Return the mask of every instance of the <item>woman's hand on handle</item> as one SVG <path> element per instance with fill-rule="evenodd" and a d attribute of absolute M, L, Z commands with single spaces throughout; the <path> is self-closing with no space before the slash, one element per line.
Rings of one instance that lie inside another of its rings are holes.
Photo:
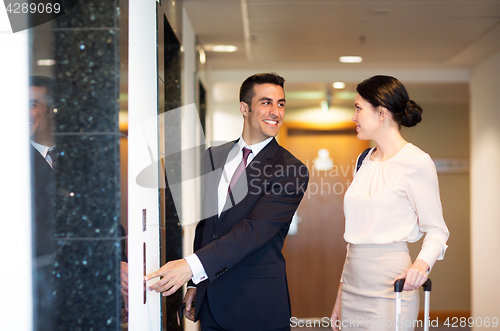
<path fill-rule="evenodd" d="M 336 300 L 331 317 L 332 329 L 334 331 L 339 331 L 337 327 L 335 322 L 341 318 L 340 314 L 341 310 L 341 305 L 342 287 L 342 283 L 343 285 L 342 281 L 339 286 L 339 287 Z"/>
<path fill-rule="evenodd" d="M 426 262 L 418 258 L 413 264 L 407 271 L 396 278 L 391 284 L 393 285 L 396 280 L 401 278 L 405 278 L 405 282 L 403 290 L 406 291 L 411 291 L 416 290 L 423 285 L 428 278 L 428 274 L 429 266 Z"/>

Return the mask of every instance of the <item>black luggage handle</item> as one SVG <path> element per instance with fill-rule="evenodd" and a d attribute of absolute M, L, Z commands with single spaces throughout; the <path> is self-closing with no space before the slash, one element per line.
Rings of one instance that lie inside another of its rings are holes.
<path fill-rule="evenodd" d="M 395 281 L 394 286 L 394 292 L 402 292 L 404 287 L 405 279 L 403 278 Z M 429 277 L 423 285 L 422 285 L 425 292 L 430 292 L 432 289 L 432 282 L 430 278 Z"/>

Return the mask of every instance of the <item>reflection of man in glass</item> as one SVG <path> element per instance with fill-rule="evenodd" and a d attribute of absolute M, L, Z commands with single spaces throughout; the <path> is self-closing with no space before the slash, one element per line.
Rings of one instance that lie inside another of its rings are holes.
<path fill-rule="evenodd" d="M 54 145 L 54 110 L 55 108 L 53 102 L 53 79 L 47 77 L 35 76 L 31 78 L 30 87 L 30 132 L 33 145 L 42 155 L 47 154 L 48 149 Z"/>
<path fill-rule="evenodd" d="M 53 328 L 54 288 L 52 272 L 54 246 L 52 240 L 54 229 L 53 222 L 54 210 L 53 205 L 54 191 L 54 178 L 53 161 L 48 150 L 53 149 L 54 141 L 54 105 L 53 100 L 54 80 L 47 77 L 35 76 L 30 78 L 30 125 L 31 147 L 33 200 L 34 218 L 33 226 L 34 254 L 34 291 L 35 295 L 34 308 L 35 319 L 39 321 L 35 330 L 47 330 Z"/>
<path fill-rule="evenodd" d="M 54 95 L 55 83 L 54 79 L 42 76 L 32 76 L 30 80 L 30 130 L 32 150 L 33 174 L 33 197 L 35 213 L 34 231 L 35 249 L 35 254 L 37 258 L 44 256 L 44 258 L 39 259 L 36 270 L 41 269 L 53 260 L 50 256 L 53 252 L 52 240 L 53 234 L 53 214 L 54 182 L 54 158 L 55 140 L 54 136 L 56 107 L 53 99 Z M 122 245 L 122 255 L 120 268 L 121 290 L 125 307 L 128 311 L 128 268 L 127 259 L 123 240 Z M 39 291 L 50 288 L 47 275 L 41 271 L 35 271 L 37 282 L 46 282 L 36 285 Z M 38 301 L 44 301 L 50 297 L 50 292 L 44 293 L 39 292 Z M 126 234 L 124 228 L 120 224 L 120 233 L 123 238 Z M 46 308 L 38 303 L 41 309 Z"/>
<path fill-rule="evenodd" d="M 53 158 L 52 150 L 54 146 L 54 106 L 53 99 L 54 81 L 51 77 L 35 76 L 30 79 L 30 129 L 32 150 L 33 174 L 33 184 L 35 215 L 35 256 L 39 257 L 45 255 L 52 253 L 50 237 L 52 233 L 51 228 L 51 222 L 53 214 L 52 205 L 52 200 L 54 192 L 53 183 Z"/>

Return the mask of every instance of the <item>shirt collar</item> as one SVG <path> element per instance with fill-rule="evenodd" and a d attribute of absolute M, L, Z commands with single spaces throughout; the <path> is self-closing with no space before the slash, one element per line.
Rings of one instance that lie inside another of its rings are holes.
<path fill-rule="evenodd" d="M 43 145 L 37 143 L 32 140 L 31 139 L 31 143 L 34 148 L 45 158 L 46 158 L 48 150 L 54 146 L 51 147 Z"/>
<path fill-rule="evenodd" d="M 247 145 L 243 138 L 244 137 L 240 137 L 237 144 L 240 152 L 244 147 L 246 147 L 252 150 L 253 157 L 255 157 L 273 138 L 274 137 L 270 137 L 265 140 L 253 145 Z"/>

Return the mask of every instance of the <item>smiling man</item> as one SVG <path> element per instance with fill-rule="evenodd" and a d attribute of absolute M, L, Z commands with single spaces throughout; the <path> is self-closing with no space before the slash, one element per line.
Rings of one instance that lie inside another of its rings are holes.
<path fill-rule="evenodd" d="M 223 168 L 215 180 L 204 183 L 203 208 L 216 211 L 198 223 L 194 243 L 194 253 L 184 259 L 169 262 L 157 271 L 147 276 L 146 280 L 163 277 L 149 288 L 167 296 L 172 294 L 185 283 L 190 281 L 184 301 L 186 305 L 184 312 L 188 319 L 200 321 L 202 331 L 209 330 L 239 330 L 243 331 L 280 330 L 290 330 L 290 303 L 286 275 L 285 260 L 281 251 L 293 216 L 307 188 L 308 174 L 306 166 L 278 144 L 275 138 L 284 120 L 285 108 L 284 79 L 273 73 L 252 75 L 244 81 L 240 89 L 240 110 L 244 120 L 242 135 L 239 139 L 223 145 L 207 149 L 203 156 L 204 174 Z M 251 182 L 251 190 L 241 190 L 249 187 Z M 196 308 L 191 309 L 196 299 Z"/>

